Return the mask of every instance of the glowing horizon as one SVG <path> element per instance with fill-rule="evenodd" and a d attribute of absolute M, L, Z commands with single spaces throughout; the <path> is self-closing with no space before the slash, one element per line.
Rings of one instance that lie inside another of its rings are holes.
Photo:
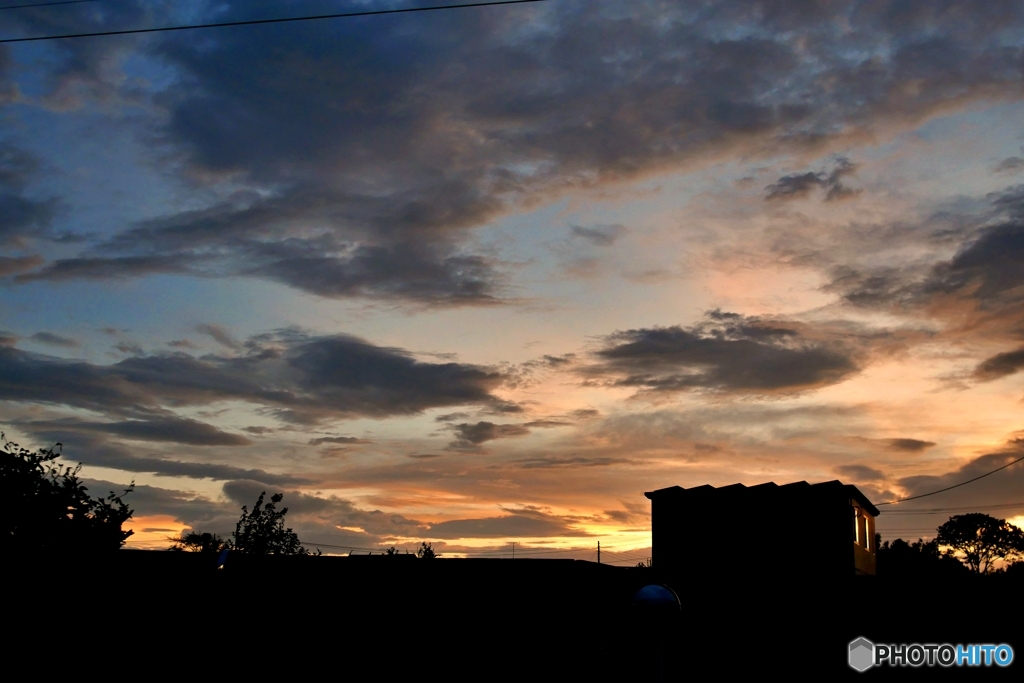
<path fill-rule="evenodd" d="M 96 494 L 136 484 L 130 547 L 158 547 L 165 529 L 229 533 L 261 491 L 284 492 L 289 522 L 305 543 L 379 549 L 430 542 L 446 556 L 503 551 L 513 542 L 590 552 L 597 542 L 632 558 L 650 549 L 650 507 L 642 492 L 666 487 L 843 480 L 877 502 L 916 495 L 972 478 L 1019 457 L 1024 446 L 1024 153 L 1022 75 L 1024 8 L 839 3 L 817 13 L 723 0 L 698 11 L 651 1 L 561 0 L 545 3 L 227 30 L 8 45 L 0 52 L 0 283 L 0 396 L 8 438 L 33 447 L 60 442 Z M 97 9 L 86 4 L 5 14 L 10 36 L 139 25 L 141 5 Z M 993 516 L 1024 521 L 1024 464 L 921 502 L 920 508 L 993 510 Z M 192 1 L 145 9 L 148 22 L 251 17 L 253 3 Z M 883 539 L 928 537 L 949 515 L 885 515 L 877 520 Z"/>

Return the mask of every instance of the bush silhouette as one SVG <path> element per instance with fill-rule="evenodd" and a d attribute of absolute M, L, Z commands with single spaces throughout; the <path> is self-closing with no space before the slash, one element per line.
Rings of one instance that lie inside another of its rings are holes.
<path fill-rule="evenodd" d="M 283 520 L 289 508 L 276 509 L 276 505 L 283 500 L 283 493 L 273 494 L 270 502 L 264 507 L 265 490 L 260 495 L 250 514 L 246 506 L 242 506 L 242 514 L 236 526 L 232 549 L 241 553 L 260 555 L 304 555 L 309 554 L 301 545 L 297 534 L 290 528 L 285 528 Z"/>
<path fill-rule="evenodd" d="M 184 551 L 206 553 L 217 553 L 226 548 L 230 548 L 231 544 L 229 540 L 224 539 L 218 535 L 213 533 L 193 531 L 183 532 L 178 538 L 171 538 L 172 544 L 169 550 L 178 551 Z"/>
<path fill-rule="evenodd" d="M 433 559 L 441 556 L 441 554 L 434 551 L 429 543 L 422 542 L 420 548 L 417 552 L 417 557 L 425 559 Z"/>
<path fill-rule="evenodd" d="M 940 550 L 938 542 L 934 540 L 926 542 L 922 538 L 911 544 L 901 538 L 881 543 L 880 538 L 876 534 L 877 562 L 878 576 L 910 578 L 942 577 L 953 578 L 968 574 L 966 568 L 953 556 Z"/>
<path fill-rule="evenodd" d="M 133 512 L 114 491 L 105 497 L 92 498 L 78 476 L 82 463 L 74 467 L 57 462 L 62 454 L 62 443 L 57 443 L 52 449 L 39 449 L 33 452 L 7 440 L 1 431 L 0 438 L 3 443 L 0 453 L 0 497 L 4 502 L 0 516 L 0 547 L 5 551 L 65 551 L 86 552 L 118 550 L 133 531 L 121 531 L 122 524 L 132 516 Z M 134 488 L 133 482 L 122 495 L 130 493 Z"/>

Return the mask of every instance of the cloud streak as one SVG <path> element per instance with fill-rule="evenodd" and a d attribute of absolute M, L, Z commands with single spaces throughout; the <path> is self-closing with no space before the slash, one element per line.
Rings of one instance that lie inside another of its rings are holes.
<path fill-rule="evenodd" d="M 456 433 L 457 439 L 453 446 L 475 446 L 492 440 L 525 435 L 531 432 L 525 425 L 509 424 L 497 424 L 485 421 L 481 421 L 474 424 L 464 423 L 451 426 Z"/>
<path fill-rule="evenodd" d="M 110 430 L 94 427 L 90 424 L 78 425 L 72 422 L 29 424 L 24 425 L 39 441 L 63 444 L 62 457 L 65 462 L 79 462 L 89 465 L 110 468 L 132 473 L 150 473 L 160 476 L 219 480 L 250 479 L 273 485 L 295 485 L 311 483 L 308 478 L 286 474 L 271 473 L 261 469 L 249 469 L 225 464 L 196 462 L 138 455 L 132 447 L 109 439 L 106 435 Z"/>
<path fill-rule="evenodd" d="M 771 3 L 754 13 L 744 2 L 715 2 L 702 11 L 658 2 L 636 2 L 626 14 L 616 2 L 592 1 L 414 16 L 291 25 L 218 32 L 215 41 L 182 32 L 136 43 L 134 48 L 178 75 L 175 93 L 149 93 L 165 113 L 153 126 L 193 182 L 200 180 L 223 197 L 206 207 L 144 221 L 99 244 L 20 276 L 20 281 L 125 278 L 160 273 L 258 277 L 324 297 L 399 300 L 431 307 L 491 304 L 507 296 L 507 273 L 500 261 L 467 248 L 471 232 L 508 213 L 575 190 L 633 179 L 731 151 L 755 156 L 821 150 L 886 129 L 904 127 L 995 92 L 1017 92 L 1021 47 L 1008 38 L 1022 21 L 1020 9 L 993 11 L 950 6 L 941 11 L 898 3 L 831 4 L 827 16 L 843 16 L 842 27 L 817 10 Z M 82 97 L 139 99 L 147 93 L 117 88 L 108 68 L 117 48 L 96 41 L 73 46 L 45 80 L 53 106 L 78 107 Z M 821 187 L 828 202 L 853 193 L 839 181 L 855 167 L 840 157 L 834 170 L 786 176 L 768 188 L 767 199 L 795 198 Z M 63 20 L 13 16 L 13 31 L 57 30 L 72 15 L 83 30 L 99 21 L 87 13 L 68 12 Z M 232 2 L 190 6 L 196 17 L 245 18 L 248 6 Z M 105 12 L 104 26 L 127 25 L 140 20 L 138 6 Z M 616 232 L 583 226 L 573 233 L 599 247 L 615 242 Z M 47 218 L 12 206 L 9 235 Z M 226 178 L 255 190 L 230 193 L 223 186 Z M 155 16 L 175 8 L 151 8 Z"/>
<path fill-rule="evenodd" d="M 588 377 L 608 381 L 614 386 L 634 387 L 646 392 L 666 393 L 695 390 L 708 390 L 743 393 L 770 393 L 800 391 L 837 383 L 859 370 L 852 352 L 836 342 L 805 340 L 797 330 L 730 313 L 713 311 L 706 322 L 690 328 L 674 327 L 629 330 L 608 335 L 604 346 L 594 354 L 599 363 L 582 370 Z"/>
<path fill-rule="evenodd" d="M 974 377 L 982 381 L 989 381 L 1001 378 L 1018 372 L 1024 368 L 1024 348 L 998 354 L 985 360 L 977 366 L 974 372 Z"/>
<path fill-rule="evenodd" d="M 0 399 L 56 404 L 125 415 L 139 415 L 169 407 L 209 404 L 220 401 L 242 401 L 269 408 L 285 420 L 311 424 L 323 419 L 350 416 L 378 417 L 415 414 L 432 407 L 501 404 L 491 393 L 504 380 L 499 372 L 463 363 L 421 363 L 402 350 L 378 347 L 357 338 L 344 336 L 312 336 L 302 333 L 288 332 L 249 339 L 245 355 L 195 357 L 180 353 L 135 356 L 110 365 L 98 365 L 83 361 L 69 361 L 26 352 L 12 347 L 0 347 Z"/>
<path fill-rule="evenodd" d="M 860 192 L 843 185 L 842 179 L 855 173 L 858 166 L 845 157 L 838 157 L 834 169 L 829 172 L 806 172 L 801 174 L 787 175 L 765 188 L 765 201 L 779 201 L 805 198 L 809 196 L 813 190 L 821 188 L 824 192 L 824 201 L 828 202 L 846 199 L 856 195 Z"/>

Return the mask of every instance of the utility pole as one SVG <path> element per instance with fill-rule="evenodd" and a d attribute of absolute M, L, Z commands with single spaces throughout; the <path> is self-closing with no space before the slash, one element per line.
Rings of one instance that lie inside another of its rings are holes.
<path fill-rule="evenodd" d="M 512 559 L 516 558 L 515 557 L 515 542 L 512 542 Z"/>
<path fill-rule="evenodd" d="M 597 548 L 597 563 L 600 564 L 601 562 L 601 556 L 600 541 L 598 541 Z"/>

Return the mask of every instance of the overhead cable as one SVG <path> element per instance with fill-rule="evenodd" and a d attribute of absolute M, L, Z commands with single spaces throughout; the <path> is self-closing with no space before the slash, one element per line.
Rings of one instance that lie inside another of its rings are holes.
<path fill-rule="evenodd" d="M 0 10 L 7 10 L 27 8 L 43 7 L 59 5 L 66 5 L 88 3 L 95 2 L 99 0 L 58 0 L 60 1 L 29 4 L 13 5 L 0 6 Z"/>
<path fill-rule="evenodd" d="M 933 508 L 913 510 L 894 510 L 886 512 L 887 517 L 894 515 L 927 515 L 940 514 L 950 512 L 970 512 L 1012 509 L 1024 507 L 1024 502 L 1011 503 L 990 505 L 937 508 Z"/>
<path fill-rule="evenodd" d="M 0 43 L 11 43 L 80 38 L 137 34 L 190 30 L 194 29 L 231 27 L 344 18 L 395 14 L 505 5 L 545 2 L 547 0 L 494 0 L 485 2 L 477 2 L 461 4 L 365 11 L 291 17 L 233 21 L 136 29 L 115 30 L 16 38 L 0 39 Z"/>
<path fill-rule="evenodd" d="M 996 469 L 966 481 L 942 489 L 919 495 L 875 504 L 875 506 L 888 505 L 922 498 L 934 495 L 954 489 L 976 481 L 996 473 L 1024 460 L 1024 455 L 1022 457 Z"/>

